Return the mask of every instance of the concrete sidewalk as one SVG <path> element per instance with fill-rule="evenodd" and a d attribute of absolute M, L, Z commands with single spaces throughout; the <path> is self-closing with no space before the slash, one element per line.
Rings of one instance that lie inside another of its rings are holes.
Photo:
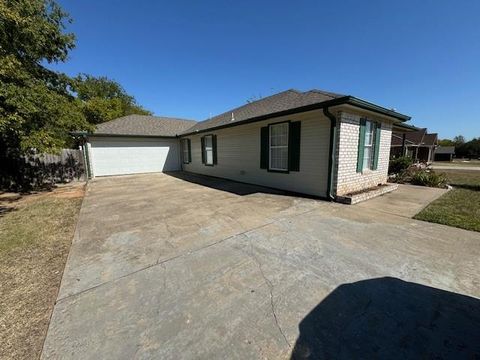
<path fill-rule="evenodd" d="M 363 209 L 372 209 L 386 214 L 395 215 L 411 218 L 417 214 L 429 204 L 447 192 L 447 189 L 432 188 L 419 186 L 399 184 L 398 189 L 394 191 L 367 201 L 359 203 L 353 206 Z"/>
<path fill-rule="evenodd" d="M 454 165 L 450 166 L 446 165 L 431 165 L 431 168 L 435 170 L 448 170 L 473 171 L 480 171 L 480 166 L 472 166 L 464 165 L 466 166 L 460 165 Z"/>

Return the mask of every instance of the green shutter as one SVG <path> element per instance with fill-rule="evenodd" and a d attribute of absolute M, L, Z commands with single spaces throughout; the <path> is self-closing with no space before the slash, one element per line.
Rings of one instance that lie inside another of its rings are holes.
<path fill-rule="evenodd" d="M 357 166 L 357 172 L 362 172 L 363 168 L 364 149 L 365 143 L 366 119 L 361 118 L 360 122 L 359 137 L 358 147 Z"/>
<path fill-rule="evenodd" d="M 188 153 L 188 163 L 191 163 L 192 159 L 191 158 L 191 140 L 189 139 L 187 139 Z"/>
<path fill-rule="evenodd" d="M 300 150 L 301 128 L 301 122 L 299 121 L 289 123 L 289 171 L 300 171 Z"/>
<path fill-rule="evenodd" d="M 217 137 L 216 135 L 212 135 L 212 144 L 213 160 L 213 164 L 216 165 L 217 163 Z"/>
<path fill-rule="evenodd" d="M 205 138 L 203 137 L 201 137 L 201 154 L 202 164 L 205 164 Z"/>
<path fill-rule="evenodd" d="M 265 169 L 269 168 L 268 167 L 268 163 L 269 145 L 269 128 L 267 127 L 262 127 L 261 130 L 261 145 L 260 164 L 260 168 Z"/>
<path fill-rule="evenodd" d="M 375 142 L 374 147 L 373 164 L 372 168 L 373 170 L 377 170 L 380 150 L 380 145 L 381 127 L 381 123 L 376 123 L 375 130 Z"/>

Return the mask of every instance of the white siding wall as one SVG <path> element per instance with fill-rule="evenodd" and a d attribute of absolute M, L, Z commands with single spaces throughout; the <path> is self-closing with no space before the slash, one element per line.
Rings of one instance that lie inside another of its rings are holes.
<path fill-rule="evenodd" d="M 301 193 L 319 196 L 326 196 L 327 186 L 330 121 L 318 110 L 307 113 L 275 118 L 259 122 L 228 128 L 185 137 L 191 139 L 192 163 L 183 165 L 185 171 L 219 177 Z M 300 172 L 291 172 L 287 174 L 270 172 L 260 168 L 260 128 L 269 124 L 285 120 L 301 121 Z M 217 148 L 218 164 L 214 166 L 205 166 L 201 161 L 201 136 L 212 133 L 217 135 Z"/>
<path fill-rule="evenodd" d="M 90 161 L 94 176 L 117 175 L 181 170 L 180 162 L 179 143 L 178 139 L 143 138 L 138 137 L 93 137 L 89 139 L 89 149 Z"/>
<path fill-rule="evenodd" d="M 383 184 L 387 182 L 392 129 L 391 123 L 381 119 L 370 116 L 364 116 L 357 114 L 342 112 L 338 112 L 337 117 L 338 121 L 336 157 L 336 171 L 334 185 L 336 191 L 336 195 L 341 196 L 353 192 L 373 187 L 379 184 Z M 360 120 L 363 116 L 373 120 L 382 122 L 380 141 L 380 150 L 377 170 L 366 170 L 357 174 L 357 165 L 358 147 L 360 127 Z"/>

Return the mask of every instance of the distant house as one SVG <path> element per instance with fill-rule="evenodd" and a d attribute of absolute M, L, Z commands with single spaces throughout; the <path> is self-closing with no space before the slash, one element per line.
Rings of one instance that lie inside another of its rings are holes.
<path fill-rule="evenodd" d="M 430 163 L 434 160 L 435 149 L 438 145 L 438 136 L 436 133 L 428 134 L 426 127 L 415 131 L 403 133 L 395 132 L 392 133 L 391 150 L 391 157 L 395 157 L 406 156 L 410 157 L 415 161 Z"/>
<path fill-rule="evenodd" d="M 453 146 L 440 146 L 436 148 L 434 159 L 436 161 L 452 161 L 455 154 L 455 147 Z"/>
<path fill-rule="evenodd" d="M 351 193 L 373 188 L 387 183 L 391 136 L 410 117 L 355 97 L 318 90 L 305 91 L 289 90 L 235 108 L 201 122 L 150 116 L 128 116 L 98 125 L 94 133 L 77 133 L 85 139 L 84 145 L 89 177 L 179 170 L 276 188 L 293 192 L 334 199 Z"/>

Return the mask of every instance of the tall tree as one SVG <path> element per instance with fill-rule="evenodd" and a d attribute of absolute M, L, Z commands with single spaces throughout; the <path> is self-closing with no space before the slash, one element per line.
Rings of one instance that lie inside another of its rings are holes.
<path fill-rule="evenodd" d="M 461 145 L 465 143 L 465 139 L 464 136 L 460 135 L 454 137 L 453 141 L 457 146 Z"/>
<path fill-rule="evenodd" d="M 455 144 L 455 142 L 449 139 L 440 139 L 438 142 L 439 145 L 442 146 L 454 146 Z"/>
<path fill-rule="evenodd" d="M 0 148 L 1 156 L 7 156 L 11 152 L 29 152 L 32 148 L 43 153 L 58 150 L 69 142 L 69 131 L 90 128 L 81 110 L 80 101 L 70 94 L 71 81 L 66 75 L 46 69 L 44 63 L 53 63 L 66 61 L 69 52 L 74 46 L 74 34 L 64 33 L 65 25 L 70 19 L 54 0 L 0 0 Z"/>
<path fill-rule="evenodd" d="M 121 85 L 114 81 L 105 77 L 95 77 L 85 74 L 81 74 L 74 78 L 73 85 L 73 91 L 81 103 L 83 113 L 90 124 L 98 124 L 122 116 L 133 114 L 150 115 L 151 113 L 136 103 L 136 101 L 133 96 L 127 94 Z"/>

